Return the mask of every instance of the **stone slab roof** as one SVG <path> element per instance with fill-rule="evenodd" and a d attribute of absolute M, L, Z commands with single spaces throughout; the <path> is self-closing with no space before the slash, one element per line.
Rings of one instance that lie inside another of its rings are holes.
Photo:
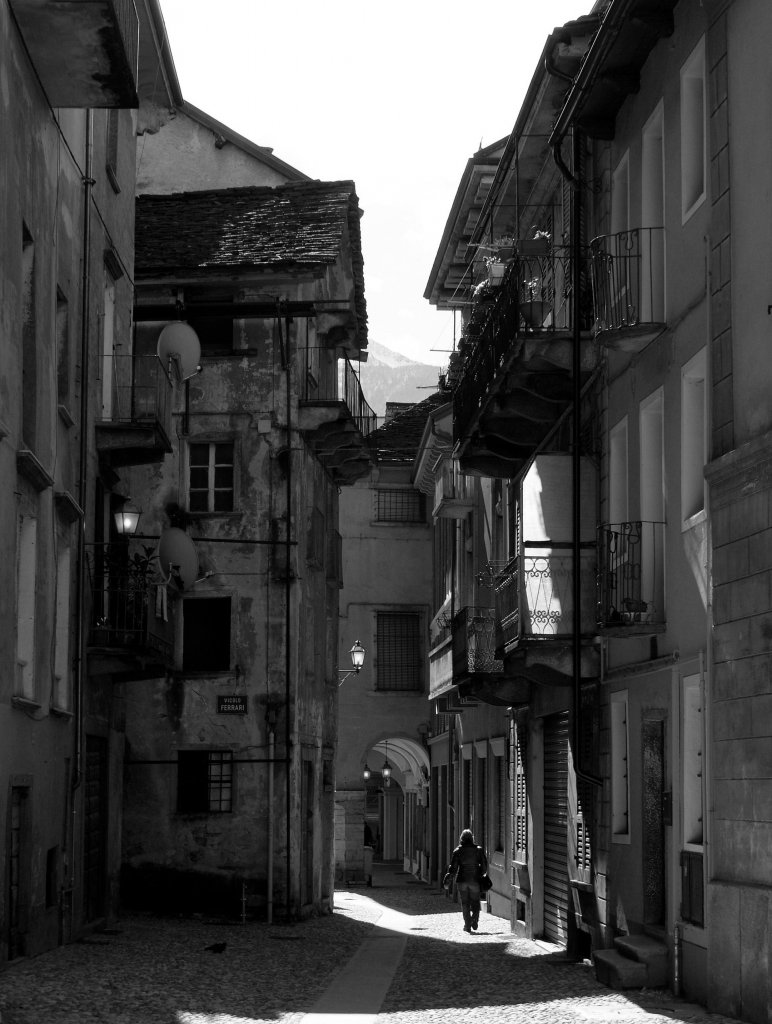
<path fill-rule="evenodd" d="M 378 463 L 412 463 L 417 454 L 428 416 L 436 409 L 449 401 L 449 391 L 441 390 L 432 394 L 422 401 L 399 413 L 368 436 L 368 443 Z"/>
<path fill-rule="evenodd" d="M 234 273 L 258 270 L 287 272 L 317 268 L 333 264 L 341 257 L 344 234 L 347 226 L 356 294 L 357 315 L 366 345 L 366 314 L 360 222 L 361 212 L 353 181 L 324 182 L 300 181 L 274 187 L 262 186 L 155 195 L 140 195 L 136 203 L 135 276 L 137 280 L 164 277 L 206 278 L 220 273 Z"/>

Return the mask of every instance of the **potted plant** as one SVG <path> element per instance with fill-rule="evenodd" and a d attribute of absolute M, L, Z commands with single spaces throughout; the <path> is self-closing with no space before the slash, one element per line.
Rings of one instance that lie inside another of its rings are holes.
<path fill-rule="evenodd" d="M 495 287 L 500 285 L 503 279 L 506 268 L 506 264 L 500 261 L 497 256 L 490 256 L 484 258 L 487 276 L 487 281 L 490 287 Z"/>
<path fill-rule="evenodd" d="M 536 297 L 541 291 L 542 281 L 538 276 L 524 282 L 524 293 L 528 298 L 520 302 L 519 312 L 526 328 L 533 330 L 542 327 L 550 311 L 550 304 L 546 301 Z"/>
<path fill-rule="evenodd" d="M 519 255 L 546 255 L 549 251 L 551 240 L 551 233 L 546 231 L 537 230 L 531 239 L 520 239 L 517 243 L 517 250 Z"/>

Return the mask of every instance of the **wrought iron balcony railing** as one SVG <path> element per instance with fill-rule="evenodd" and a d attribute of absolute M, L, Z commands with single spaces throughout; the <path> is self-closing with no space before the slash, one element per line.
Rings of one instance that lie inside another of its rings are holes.
<path fill-rule="evenodd" d="M 598 546 L 598 622 L 601 627 L 627 632 L 650 632 L 653 627 L 664 625 L 664 522 L 632 521 L 618 524 L 606 524 L 599 529 Z"/>
<path fill-rule="evenodd" d="M 634 228 L 615 234 L 596 237 L 590 244 L 592 263 L 592 283 L 596 333 L 641 331 L 654 325 L 661 325 L 665 322 L 664 301 L 664 228 Z"/>
<path fill-rule="evenodd" d="M 503 662 L 496 657 L 494 609 L 489 607 L 467 606 L 455 615 L 452 626 L 453 677 L 455 681 L 461 681 L 471 675 L 480 674 L 499 674 L 503 672 Z"/>
<path fill-rule="evenodd" d="M 574 632 L 573 553 L 567 546 L 554 546 L 546 551 L 542 543 L 539 549 L 525 550 L 491 577 L 496 602 L 497 648 L 502 650 L 521 640 L 570 637 Z M 595 633 L 595 604 L 596 554 L 593 546 L 583 545 L 580 559 L 581 608 L 580 625 L 582 635 L 587 636 Z"/>
<path fill-rule="evenodd" d="M 102 398 L 102 421 L 113 423 L 142 423 L 157 422 L 168 434 L 171 422 L 172 382 L 167 369 L 156 355 L 123 355 L 115 353 L 105 357 L 103 363 Z"/>
<path fill-rule="evenodd" d="M 454 432 L 458 438 L 481 405 L 483 397 L 515 348 L 517 340 L 525 335 L 568 333 L 573 329 L 573 261 L 569 247 L 555 247 L 544 255 L 516 256 L 506 267 L 500 285 L 485 290 L 475 298 L 472 312 L 465 326 L 462 346 L 464 353 L 460 379 L 454 393 Z M 590 331 L 593 321 L 590 276 L 589 253 L 583 250 L 580 265 L 580 329 Z"/>
<path fill-rule="evenodd" d="M 157 653 L 167 664 L 171 663 L 174 641 L 174 601 L 168 600 L 167 586 L 158 576 L 155 557 L 149 548 L 136 548 L 118 544 L 94 544 L 89 553 L 89 576 L 91 587 L 91 625 L 88 642 L 93 646 L 117 648 L 138 654 Z"/>
<path fill-rule="evenodd" d="M 319 347 L 308 347 L 303 350 L 304 368 L 301 395 L 301 400 L 306 403 L 330 403 L 343 402 L 360 432 L 366 438 L 377 426 L 376 414 L 365 399 L 357 373 L 347 358 L 337 358 L 327 349 Z"/>

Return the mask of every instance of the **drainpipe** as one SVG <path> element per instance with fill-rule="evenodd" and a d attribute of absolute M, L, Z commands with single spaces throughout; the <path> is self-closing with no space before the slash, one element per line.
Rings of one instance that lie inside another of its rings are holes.
<path fill-rule="evenodd" d="M 572 431 L 573 435 L 572 454 L 572 508 L 573 610 L 573 759 L 576 778 L 596 786 L 602 786 L 602 779 L 581 769 L 582 731 L 581 700 L 581 657 L 582 653 L 581 630 L 581 398 L 581 342 L 580 319 L 581 249 L 581 186 L 577 176 L 580 165 L 581 134 L 575 126 L 572 131 L 573 164 L 574 174 L 569 176 L 572 189 L 571 220 L 572 293 L 571 298 L 572 326 Z M 557 156 L 559 145 L 555 145 L 556 161 L 563 174 L 564 166 Z"/>
<path fill-rule="evenodd" d="M 82 229 L 81 304 L 81 378 L 79 420 L 78 504 L 84 512 L 78 530 L 75 618 L 76 647 L 74 663 L 74 720 L 75 726 L 73 766 L 71 785 L 71 819 L 69 880 L 70 906 L 70 932 L 73 924 L 75 875 L 76 792 L 81 784 L 82 776 L 85 669 L 85 645 L 86 537 L 87 470 L 89 414 L 90 266 L 91 199 L 93 184 L 93 111 L 89 108 L 86 120 L 84 188 L 83 197 L 84 205 Z"/>
<path fill-rule="evenodd" d="M 291 469 L 292 461 L 291 412 L 291 371 L 289 353 L 289 318 L 284 322 L 287 329 L 286 340 L 282 327 L 281 315 L 277 315 L 281 355 L 285 377 L 286 396 L 285 394 L 287 443 L 286 486 L 285 570 L 285 749 L 286 771 L 285 802 L 285 840 L 286 844 L 285 859 L 286 881 L 285 904 L 286 920 L 291 918 L 291 795 L 290 786 L 291 764 L 291 725 L 290 721 L 291 687 L 290 677 L 291 665 L 290 633 L 291 627 L 291 591 L 290 568 L 291 543 L 292 481 Z"/>
<path fill-rule="evenodd" d="M 273 889 L 274 873 L 273 866 L 274 844 L 273 814 L 275 770 L 274 766 L 275 746 L 275 735 L 274 724 L 269 717 L 270 712 L 267 710 L 266 717 L 268 724 L 269 755 L 268 772 L 268 804 L 267 827 L 267 891 L 266 896 L 267 924 L 273 924 Z"/>

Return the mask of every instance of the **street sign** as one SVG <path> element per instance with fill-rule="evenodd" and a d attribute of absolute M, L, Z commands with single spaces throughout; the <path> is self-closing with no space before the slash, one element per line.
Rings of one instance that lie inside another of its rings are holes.
<path fill-rule="evenodd" d="M 247 714 L 247 695 L 217 695 L 217 714 Z"/>

